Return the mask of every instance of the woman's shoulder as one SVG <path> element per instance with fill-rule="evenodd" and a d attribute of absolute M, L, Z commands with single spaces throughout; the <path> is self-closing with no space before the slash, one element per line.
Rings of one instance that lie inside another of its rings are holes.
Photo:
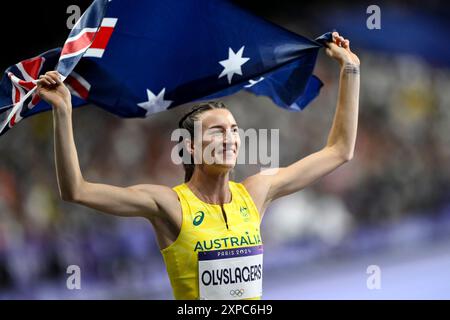
<path fill-rule="evenodd" d="M 180 206 L 177 192 L 172 187 L 163 185 L 150 184 L 146 184 L 140 186 L 141 191 L 146 191 L 150 197 L 156 202 L 156 204 L 160 211 L 165 212 L 171 213 L 180 211 Z"/>

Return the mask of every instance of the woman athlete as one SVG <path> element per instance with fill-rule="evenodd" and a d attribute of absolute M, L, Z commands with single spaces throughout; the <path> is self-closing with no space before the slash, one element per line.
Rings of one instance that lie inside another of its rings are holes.
<path fill-rule="evenodd" d="M 139 216 L 147 218 L 154 228 L 159 246 L 164 259 L 175 299 L 260 299 L 262 294 L 262 261 L 263 253 L 259 227 L 265 211 L 269 204 L 277 198 L 297 192 L 352 159 L 356 140 L 360 81 L 358 57 L 350 51 L 350 42 L 334 31 L 331 42 L 327 46 L 326 53 L 340 63 L 340 80 L 336 111 L 326 145 L 320 150 L 286 167 L 281 168 L 269 175 L 260 173 L 247 178 L 241 183 L 230 181 L 230 172 L 235 165 L 240 144 L 236 121 L 230 111 L 220 102 L 201 103 L 181 119 L 180 128 L 187 129 L 193 139 L 185 138 L 183 142 L 190 158 L 196 160 L 195 164 L 184 163 L 186 174 L 185 183 L 173 188 L 161 185 L 146 184 L 123 187 L 94 183 L 85 180 L 81 172 L 73 136 L 71 98 L 69 91 L 61 81 L 57 72 L 51 71 L 40 77 L 37 90 L 38 94 L 53 107 L 56 172 L 60 195 L 63 200 L 80 204 L 112 215 L 130 217 Z M 203 161 L 204 151 L 211 143 L 223 145 L 222 151 L 215 151 L 214 157 L 224 161 Z M 199 137 L 194 136 L 194 123 L 200 123 L 203 134 Z"/>

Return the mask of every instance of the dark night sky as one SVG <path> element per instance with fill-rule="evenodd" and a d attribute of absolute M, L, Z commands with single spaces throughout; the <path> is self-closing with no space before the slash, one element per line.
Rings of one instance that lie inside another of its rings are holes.
<path fill-rule="evenodd" d="M 91 2 L 90 0 L 81 0 L 63 1 L 2 1 L 0 7 L 0 30 L 2 30 L 2 44 L 0 64 L 0 68 L 2 71 L 8 66 L 53 48 L 62 46 L 69 32 L 66 26 L 66 20 L 69 15 L 65 12 L 70 4 L 78 4 L 82 10 L 88 7 Z"/>

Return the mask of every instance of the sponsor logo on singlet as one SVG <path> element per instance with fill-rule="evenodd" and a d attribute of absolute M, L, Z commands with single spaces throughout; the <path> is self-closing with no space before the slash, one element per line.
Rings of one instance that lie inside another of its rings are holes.
<path fill-rule="evenodd" d="M 205 215 L 206 214 L 202 211 L 198 211 L 198 213 L 197 211 L 193 220 L 193 224 L 194 226 L 198 226 L 203 222 Z"/>

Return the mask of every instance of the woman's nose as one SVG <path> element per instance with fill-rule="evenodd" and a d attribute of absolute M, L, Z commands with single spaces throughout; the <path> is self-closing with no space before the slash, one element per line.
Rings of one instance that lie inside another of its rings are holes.
<path fill-rule="evenodd" d="M 231 130 L 226 130 L 224 133 L 224 135 L 223 142 L 227 144 L 229 143 L 233 143 L 234 142 L 234 138 Z"/>

